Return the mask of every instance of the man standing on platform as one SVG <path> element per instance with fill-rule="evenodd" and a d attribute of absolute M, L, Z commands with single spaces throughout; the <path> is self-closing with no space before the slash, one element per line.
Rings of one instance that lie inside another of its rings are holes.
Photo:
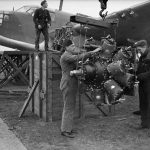
<path fill-rule="evenodd" d="M 35 50 L 37 50 L 38 52 L 39 48 L 39 42 L 41 31 L 44 36 L 45 42 L 45 51 L 49 50 L 48 49 L 48 43 L 49 39 L 48 32 L 48 28 L 50 27 L 51 23 L 51 18 L 49 12 L 46 8 L 48 7 L 47 1 L 45 0 L 43 0 L 41 3 L 41 8 L 36 9 L 34 15 L 33 20 L 35 24 L 36 37 L 35 42 Z"/>
<path fill-rule="evenodd" d="M 63 96 L 64 105 L 63 110 L 61 128 L 61 135 L 71 138 L 75 137 L 74 136 L 73 123 L 74 114 L 75 110 L 76 98 L 78 86 L 78 81 L 76 76 L 72 76 L 70 75 L 70 71 L 75 70 L 77 65 L 77 61 L 80 60 L 84 59 L 82 58 L 87 58 L 91 56 L 91 54 L 93 54 L 101 50 L 101 47 L 98 48 L 93 51 L 89 52 L 85 52 L 85 50 L 81 49 L 76 47 L 71 40 L 66 40 L 64 43 L 65 48 L 66 48 L 60 59 L 60 63 L 62 71 L 62 76 L 60 84 L 60 88 L 62 92 Z"/>

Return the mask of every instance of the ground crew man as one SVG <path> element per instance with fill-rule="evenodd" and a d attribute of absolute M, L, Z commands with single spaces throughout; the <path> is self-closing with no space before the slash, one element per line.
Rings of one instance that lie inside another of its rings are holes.
<path fill-rule="evenodd" d="M 141 118 L 141 127 L 144 128 L 150 128 L 150 89 L 149 91 L 150 87 L 150 48 L 148 48 L 147 42 L 144 40 L 143 40 L 136 42 L 135 45 L 136 46 L 138 51 L 140 52 L 141 56 L 139 60 L 139 62 L 137 70 L 137 78 L 139 81 L 139 102 Z"/>
<path fill-rule="evenodd" d="M 77 61 L 91 56 L 91 54 L 97 52 L 101 50 L 101 48 L 98 48 L 93 51 L 89 52 L 84 52 L 73 44 L 71 40 L 66 40 L 64 44 L 65 48 L 66 47 L 65 51 L 62 55 L 60 61 L 60 63 L 62 71 L 62 76 L 60 84 L 60 88 L 62 92 L 63 96 L 64 105 L 63 110 L 61 128 L 61 135 L 66 136 L 72 138 L 74 137 L 73 126 L 73 121 L 75 108 L 76 98 L 78 86 L 78 81 L 76 77 L 77 76 L 70 76 L 70 71 L 75 70 L 76 68 Z"/>
<path fill-rule="evenodd" d="M 41 31 L 44 36 L 45 42 L 45 51 L 49 50 L 48 49 L 48 43 L 49 39 L 48 32 L 48 28 L 50 27 L 51 23 L 51 18 L 49 12 L 46 8 L 48 7 L 47 1 L 45 0 L 41 2 L 41 8 L 36 9 L 34 15 L 33 20 L 35 24 L 36 37 L 35 42 L 35 50 L 37 50 L 38 52 L 39 48 L 39 42 Z"/>

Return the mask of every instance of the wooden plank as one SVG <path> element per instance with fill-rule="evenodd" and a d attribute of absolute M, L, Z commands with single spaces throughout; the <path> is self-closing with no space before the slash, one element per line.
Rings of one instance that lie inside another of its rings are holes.
<path fill-rule="evenodd" d="M 46 90 L 46 95 L 44 103 L 43 107 L 44 106 L 46 110 L 45 114 L 46 112 L 45 116 L 46 114 L 45 118 L 47 122 L 49 119 L 48 106 L 49 102 L 48 95 L 48 81 L 47 83 L 48 79 L 48 70 L 47 72 L 48 68 L 48 58 L 50 54 L 50 53 L 47 52 L 45 58 L 46 56 L 46 67 L 45 65 L 46 73 L 46 88 L 45 86 Z"/>
<path fill-rule="evenodd" d="M 39 90 L 38 88 L 39 92 L 40 93 L 41 93 L 42 89 L 42 84 L 43 80 L 42 76 L 43 68 L 42 64 L 43 58 L 43 53 L 38 53 L 39 59 L 39 68 L 38 73 L 39 71 L 38 75 L 39 73 Z M 39 93 L 39 117 L 42 118 L 42 110 L 43 112 L 42 107 L 42 100 L 40 95 Z"/>
<path fill-rule="evenodd" d="M 30 75 L 29 78 L 30 82 L 29 80 L 29 86 L 32 87 L 34 83 L 34 56 L 35 55 L 31 54 L 29 56 L 29 64 L 30 68 L 29 66 L 30 72 L 29 70 Z M 34 95 L 33 93 L 31 100 L 30 107 L 32 112 L 34 113 Z"/>
<path fill-rule="evenodd" d="M 48 53 L 47 52 L 43 54 L 42 63 L 42 89 L 44 96 L 43 94 L 42 105 L 42 118 L 46 121 L 48 121 L 48 108 L 47 110 L 48 106 L 48 95 L 47 97 L 48 89 L 48 82 L 47 84 L 48 78 L 48 72 L 47 67 L 48 61 L 47 63 L 48 59 L 47 61 Z"/>
<path fill-rule="evenodd" d="M 38 115 L 39 117 L 40 115 L 40 99 L 39 101 L 40 95 L 39 90 L 39 86 L 38 86 L 35 91 L 34 94 L 34 113 Z M 34 81 L 38 80 L 39 78 L 39 60 L 40 62 L 39 58 L 39 54 L 40 53 L 36 52 L 34 54 Z"/>
<path fill-rule="evenodd" d="M 46 121 L 48 120 L 47 117 L 48 116 L 47 113 L 47 54 L 45 51 L 44 53 L 40 53 L 39 56 L 40 63 L 39 64 L 39 79 L 40 77 L 39 91 L 40 95 L 39 96 L 39 101 L 40 117 L 42 118 Z"/>
<path fill-rule="evenodd" d="M 51 72 L 49 71 L 47 79 L 48 81 L 48 87 L 47 85 L 48 89 L 47 88 L 48 96 L 48 116 L 49 116 L 48 120 L 51 121 L 53 120 L 53 90 L 52 85 L 53 87 L 52 77 L 52 73 L 53 69 L 52 64 L 53 66 L 52 56 L 49 52 L 48 55 L 48 70 L 51 70 Z"/>
<path fill-rule="evenodd" d="M 39 80 L 35 81 L 35 82 L 32 88 L 30 93 L 29 94 L 29 95 L 24 104 L 19 114 L 19 117 L 22 117 L 31 99 L 33 94 L 34 94 L 34 92 L 36 89 L 39 83 Z"/>

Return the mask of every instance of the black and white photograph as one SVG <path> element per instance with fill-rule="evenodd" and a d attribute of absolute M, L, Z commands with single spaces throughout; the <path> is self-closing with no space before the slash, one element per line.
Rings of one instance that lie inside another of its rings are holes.
<path fill-rule="evenodd" d="M 0 0 L 0 150 L 150 150 L 150 0 Z"/>

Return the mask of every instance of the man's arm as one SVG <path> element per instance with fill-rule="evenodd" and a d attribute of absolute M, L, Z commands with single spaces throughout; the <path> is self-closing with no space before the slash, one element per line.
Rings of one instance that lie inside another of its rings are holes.
<path fill-rule="evenodd" d="M 91 53 L 89 52 L 83 53 L 78 55 L 74 55 L 68 52 L 65 52 L 63 58 L 65 61 L 72 63 L 76 63 L 78 61 L 76 60 L 81 60 L 86 57 L 86 58 L 91 56 Z"/>
<path fill-rule="evenodd" d="M 74 55 L 68 52 L 66 52 L 64 53 L 64 57 L 65 61 L 69 62 L 73 62 L 76 63 L 78 59 L 78 61 L 79 61 L 83 59 L 85 59 L 91 57 L 91 55 L 95 53 L 100 51 L 102 48 L 100 47 L 98 48 L 95 49 L 95 50 L 88 52 L 83 52 L 83 53 L 78 55 Z"/>
<path fill-rule="evenodd" d="M 38 19 L 38 9 L 36 9 L 33 17 L 33 21 L 37 26 L 39 24 Z"/>
<path fill-rule="evenodd" d="M 47 23 L 50 25 L 51 25 L 51 17 L 49 11 L 47 9 L 47 16 L 48 18 L 47 17 L 48 21 Z"/>

